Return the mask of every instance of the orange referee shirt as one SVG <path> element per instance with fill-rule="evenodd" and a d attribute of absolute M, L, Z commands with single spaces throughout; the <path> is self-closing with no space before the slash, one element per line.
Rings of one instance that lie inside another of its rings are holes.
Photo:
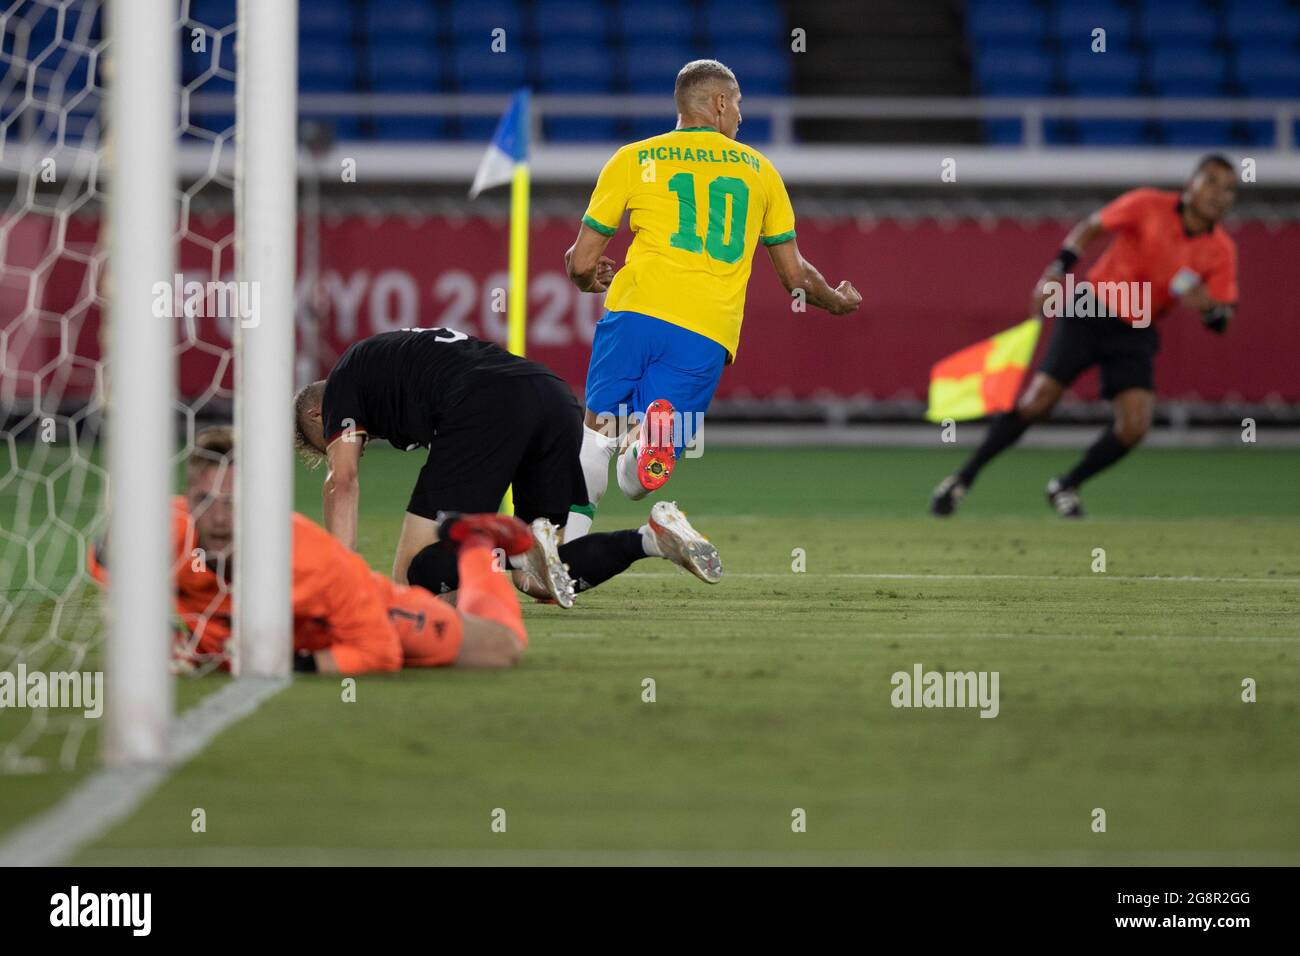
<path fill-rule="evenodd" d="M 1204 233 L 1188 234 L 1182 222 L 1180 193 L 1141 187 L 1125 193 L 1104 207 L 1099 214 L 1105 229 L 1115 234 L 1114 239 L 1087 274 L 1087 278 L 1092 284 L 1111 283 L 1149 282 L 1151 291 L 1151 319 L 1156 320 L 1178 301 L 1170 285 L 1181 270 L 1188 269 L 1195 273 L 1215 300 L 1222 303 L 1235 304 L 1238 298 L 1236 245 L 1219 224 Z M 1132 316 L 1118 316 L 1126 321 L 1132 321 Z"/>

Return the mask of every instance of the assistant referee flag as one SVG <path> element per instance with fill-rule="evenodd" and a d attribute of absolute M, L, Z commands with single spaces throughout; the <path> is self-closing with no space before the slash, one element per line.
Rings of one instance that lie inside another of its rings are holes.
<path fill-rule="evenodd" d="M 926 420 L 939 422 L 949 418 L 956 421 L 974 419 L 1010 410 L 1013 406 L 1021 383 L 1031 360 L 1041 327 L 1041 320 L 1034 318 L 943 358 L 932 367 Z"/>

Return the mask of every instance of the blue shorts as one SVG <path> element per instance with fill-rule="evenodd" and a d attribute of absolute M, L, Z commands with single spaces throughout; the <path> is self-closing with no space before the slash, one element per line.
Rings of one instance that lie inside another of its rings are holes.
<path fill-rule="evenodd" d="M 708 410 L 728 355 L 724 346 L 701 334 L 647 315 L 630 311 L 607 311 L 596 325 L 585 391 L 585 407 L 596 414 L 643 414 L 652 400 L 667 399 L 678 413 L 683 427 L 673 432 L 677 456 L 692 437 L 696 422 Z"/>

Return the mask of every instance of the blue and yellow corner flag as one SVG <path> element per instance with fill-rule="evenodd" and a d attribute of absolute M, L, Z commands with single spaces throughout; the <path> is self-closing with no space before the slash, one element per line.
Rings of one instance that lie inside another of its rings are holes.
<path fill-rule="evenodd" d="M 469 195 L 472 200 L 486 189 L 507 183 L 511 184 L 509 259 L 508 329 L 508 350 L 515 355 L 524 356 L 526 349 L 527 258 L 529 219 L 529 148 L 530 94 L 528 88 L 521 88 L 514 93 L 477 170 Z M 513 495 L 510 487 L 502 504 L 502 512 L 513 513 Z"/>
<path fill-rule="evenodd" d="M 507 110 L 499 122 L 493 137 L 481 161 L 469 192 L 469 197 L 474 198 L 485 189 L 512 182 L 518 165 L 528 163 L 529 90 L 525 88 L 514 92 Z"/>

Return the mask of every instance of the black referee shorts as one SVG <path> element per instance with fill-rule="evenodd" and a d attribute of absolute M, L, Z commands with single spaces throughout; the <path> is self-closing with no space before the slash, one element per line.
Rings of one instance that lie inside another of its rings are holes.
<path fill-rule="evenodd" d="M 407 508 L 410 513 L 434 520 L 441 511 L 476 513 L 497 511 L 508 487 L 513 485 L 514 514 L 526 522 L 542 516 L 563 528 L 572 504 L 585 505 L 589 499 L 579 457 L 583 438 L 583 409 L 565 382 L 550 375 L 528 376 L 484 376 L 479 387 L 443 413 Z"/>
<path fill-rule="evenodd" d="M 1126 389 L 1137 388 L 1154 391 L 1154 358 L 1158 349 L 1158 335 L 1154 326 L 1136 328 L 1116 318 L 1107 316 L 1086 318 L 1066 316 L 1056 319 L 1044 359 L 1038 370 L 1067 387 L 1086 369 L 1094 365 L 1100 366 L 1101 395 L 1108 400 Z"/>

